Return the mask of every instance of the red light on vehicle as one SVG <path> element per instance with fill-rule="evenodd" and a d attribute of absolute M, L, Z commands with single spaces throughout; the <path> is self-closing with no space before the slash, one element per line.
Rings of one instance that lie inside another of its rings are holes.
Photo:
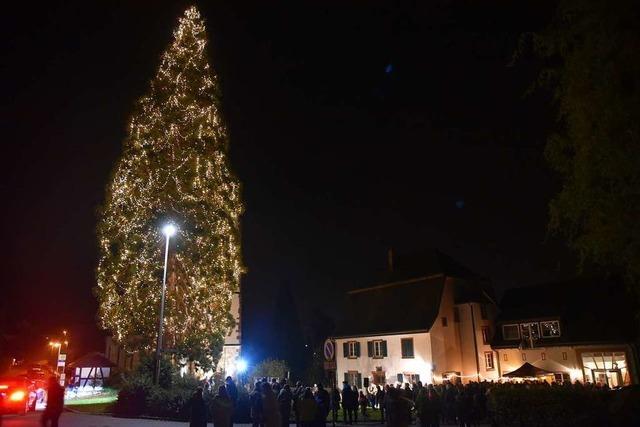
<path fill-rule="evenodd" d="M 26 395 L 26 393 L 22 390 L 17 390 L 12 393 L 9 398 L 10 401 L 20 401 L 24 399 Z"/>
<path fill-rule="evenodd" d="M 0 390 L 4 390 L 8 389 L 9 386 L 4 384 L 0 384 Z"/>

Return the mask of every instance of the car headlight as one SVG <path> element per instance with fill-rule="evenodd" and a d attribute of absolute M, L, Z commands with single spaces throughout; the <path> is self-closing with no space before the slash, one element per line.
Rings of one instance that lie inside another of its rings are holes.
<path fill-rule="evenodd" d="M 25 393 L 24 391 L 20 390 L 12 392 L 9 398 L 10 401 L 20 401 L 24 399 L 26 394 Z"/>

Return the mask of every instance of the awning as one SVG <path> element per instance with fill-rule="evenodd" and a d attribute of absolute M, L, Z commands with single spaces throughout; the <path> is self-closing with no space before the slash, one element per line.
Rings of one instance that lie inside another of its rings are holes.
<path fill-rule="evenodd" d="M 517 378 L 526 378 L 546 376 L 555 374 L 554 372 L 539 368 L 527 362 L 525 362 L 522 366 L 515 370 L 511 372 L 507 373 L 503 375 L 504 377 Z"/>

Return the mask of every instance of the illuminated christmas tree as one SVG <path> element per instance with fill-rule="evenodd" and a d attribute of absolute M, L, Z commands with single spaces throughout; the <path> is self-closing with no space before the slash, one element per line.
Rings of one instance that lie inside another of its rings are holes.
<path fill-rule="evenodd" d="M 204 23 L 194 6 L 186 11 L 174 33 L 174 40 L 163 54 L 158 72 L 152 81 L 148 95 L 139 100 L 130 122 L 122 154 L 114 169 L 100 216 L 98 234 L 100 254 L 95 292 L 100 304 L 99 317 L 102 326 L 111 332 L 115 340 L 130 350 L 152 350 L 156 343 L 163 269 L 164 239 L 161 230 L 163 224 L 170 221 L 179 227 L 169 252 L 164 334 L 164 348 L 207 367 L 216 362 L 226 333 L 234 322 L 229 312 L 232 295 L 238 288 L 242 270 L 239 221 L 243 208 L 240 195 L 240 184 L 230 169 L 227 153 L 228 142 L 219 107 L 220 99 L 217 79 L 207 60 L 206 51 L 207 40 Z"/>

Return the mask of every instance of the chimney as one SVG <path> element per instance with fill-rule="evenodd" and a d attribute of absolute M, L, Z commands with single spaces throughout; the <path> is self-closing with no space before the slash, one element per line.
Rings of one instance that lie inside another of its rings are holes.
<path fill-rule="evenodd" d="M 393 250 L 394 249 L 390 248 L 388 250 L 388 271 L 389 273 L 393 273 Z"/>

